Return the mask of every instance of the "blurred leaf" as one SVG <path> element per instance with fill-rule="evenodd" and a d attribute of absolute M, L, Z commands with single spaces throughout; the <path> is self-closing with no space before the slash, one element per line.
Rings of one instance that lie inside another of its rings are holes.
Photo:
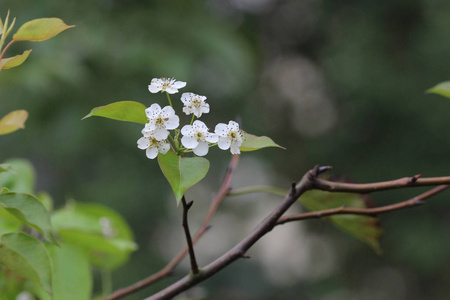
<path fill-rule="evenodd" d="M 285 149 L 285 148 L 277 144 L 270 138 L 266 136 L 257 136 L 244 132 L 244 140 L 240 148 L 241 151 L 254 151 L 262 148 L 271 147 L 276 147 L 280 148 Z"/>
<path fill-rule="evenodd" d="M 4 234 L 13 232 L 20 231 L 20 230 L 22 226 L 22 222 L 12 215 L 4 208 L 0 205 L 0 236 Z"/>
<path fill-rule="evenodd" d="M 0 135 L 3 135 L 8 134 L 15 131 L 19 129 L 23 129 L 25 127 L 25 123 L 28 117 L 28 112 L 24 110 L 17 110 L 12 112 L 11 112 L 5 116 L 0 120 Z"/>
<path fill-rule="evenodd" d="M 137 248 L 130 229 L 128 225 L 122 217 L 115 211 L 105 206 L 98 204 L 83 204 L 73 202 L 53 214 L 52 219 L 52 223 L 55 229 L 62 241 L 76 246 L 84 250 L 87 254 L 91 263 L 101 268 L 110 269 L 115 269 L 127 261 L 130 253 Z"/>
<path fill-rule="evenodd" d="M 51 196 L 48 193 L 44 192 L 39 192 L 36 196 L 38 199 L 43 205 L 48 212 L 51 212 L 53 209 L 53 200 Z"/>
<path fill-rule="evenodd" d="M 52 229 L 48 213 L 40 201 L 34 195 L 12 192 L 0 194 L 0 205 L 8 212 L 14 216 L 24 224 L 33 228 L 40 232 L 47 241 L 54 243 L 57 243 L 52 233 Z"/>
<path fill-rule="evenodd" d="M 82 251 L 68 244 L 62 244 L 59 246 L 47 245 L 47 249 L 52 263 L 53 271 L 53 300 L 91 300 L 92 284 L 92 275 L 88 259 L 82 252 Z"/>
<path fill-rule="evenodd" d="M 445 81 L 447 82 L 443 82 L 431 88 L 426 91 L 428 93 L 433 93 L 444 96 L 445 97 L 450 98 L 450 81 Z"/>
<path fill-rule="evenodd" d="M 373 217 L 358 215 L 337 215 L 335 216 L 327 217 L 335 226 L 368 244 L 375 252 L 379 254 L 382 252 L 379 244 L 379 240 L 381 233 L 381 229 L 379 225 L 379 220 L 377 217 Z M 333 193 L 313 190 L 305 193 L 299 200 L 306 208 L 312 211 L 316 211 L 340 207 L 342 206 L 356 208 L 365 208 L 367 207 L 363 196 L 351 193 Z"/>
<path fill-rule="evenodd" d="M 34 169 L 30 162 L 24 159 L 12 159 L 5 162 L 9 165 L 10 172 L 6 172 L 0 173 L 0 187 L 7 187 L 10 191 L 26 193 L 30 194 L 34 193 L 35 173 Z"/>
<path fill-rule="evenodd" d="M 0 62 L 0 69 L 10 69 L 18 66 L 22 64 L 28 57 L 32 50 L 31 49 L 23 52 L 23 54 L 17 55 L 13 57 L 7 58 L 3 58 Z"/>
<path fill-rule="evenodd" d="M 39 18 L 41 19 L 36 19 L 23 24 L 13 36 L 13 40 L 18 41 L 43 41 L 51 38 L 57 35 L 61 32 L 74 26 L 75 25 L 70 26 L 65 24 L 61 19 L 57 18 Z"/>
<path fill-rule="evenodd" d="M 52 287 L 52 273 L 50 259 L 46 249 L 42 242 L 35 238 L 23 233 L 10 233 L 1 236 L 0 243 L 0 263 L 13 271 L 30 280 L 40 285 L 46 292 L 51 293 Z"/>
<path fill-rule="evenodd" d="M 12 170 L 12 168 L 10 164 L 0 164 L 0 173 L 5 172 L 11 172 Z"/>
<path fill-rule="evenodd" d="M 175 194 L 177 205 L 180 203 L 182 197 L 187 189 L 193 186 L 206 176 L 210 165 L 208 160 L 202 157 L 185 157 L 181 158 L 171 151 L 168 151 L 166 155 L 158 154 L 158 162 L 163 173 L 169 182 Z"/>
<path fill-rule="evenodd" d="M 83 118 L 84 119 L 94 116 L 98 116 L 121 121 L 136 122 L 134 123 L 144 124 L 148 122 L 145 112 L 146 107 L 142 104 L 138 102 L 130 101 L 120 101 L 104 106 L 97 107 L 92 109 L 90 113 Z"/>

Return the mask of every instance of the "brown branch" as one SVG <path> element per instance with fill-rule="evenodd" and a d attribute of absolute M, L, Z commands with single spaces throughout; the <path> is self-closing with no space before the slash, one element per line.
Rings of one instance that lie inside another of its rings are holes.
<path fill-rule="evenodd" d="M 373 215 L 420 204 L 425 199 L 447 188 L 450 181 L 450 177 L 446 177 L 421 179 L 419 175 L 407 178 L 386 182 L 367 184 L 342 184 L 318 179 L 317 175 L 330 169 L 330 167 L 316 167 L 305 174 L 299 184 L 293 184 L 290 192 L 278 206 L 247 236 L 233 248 L 211 263 L 202 269 L 202 272 L 195 276 L 186 276 L 164 289 L 145 300 L 155 300 L 170 299 L 193 286 L 194 286 L 212 276 L 235 261 L 240 258 L 247 257 L 246 251 L 262 237 L 272 230 L 278 223 L 281 217 L 297 200 L 305 191 L 312 189 L 317 189 L 333 191 L 365 193 L 384 190 L 416 186 L 424 186 L 445 184 L 409 200 L 410 202 L 372 209 L 364 212 L 364 214 Z M 338 208 L 333 211 L 334 214 L 339 214 L 345 208 Z M 322 211 L 322 214 L 326 213 L 331 214 L 331 212 L 326 212 Z M 310 218 L 319 216 L 309 215 Z M 361 213 L 361 211 L 352 211 L 357 212 Z"/>
<path fill-rule="evenodd" d="M 187 243 L 191 266 L 191 270 L 194 275 L 198 274 L 199 270 L 197 262 L 195 256 L 192 239 L 191 236 L 188 223 L 188 211 L 192 205 L 192 201 L 188 203 L 187 203 L 184 194 L 182 197 L 183 213 L 182 224 L 185 234 Z"/>
<path fill-rule="evenodd" d="M 382 182 L 363 184 L 346 183 L 338 182 L 334 182 L 322 179 L 318 179 L 314 180 L 313 185 L 313 189 L 315 189 L 332 192 L 340 192 L 363 193 L 361 194 L 387 190 L 411 187 L 429 186 L 448 185 L 450 184 L 450 176 L 444 177 L 424 178 L 420 178 L 420 175 L 416 175 L 412 177 L 406 177 L 395 180 Z"/>
<path fill-rule="evenodd" d="M 116 291 L 103 300 L 114 300 L 119 299 L 136 292 L 170 275 L 175 267 L 178 265 L 188 252 L 188 247 L 185 247 L 161 270 L 142 280 L 127 287 L 122 288 Z M 218 192 L 213 199 L 210 205 L 209 210 L 202 224 L 192 239 L 193 245 L 200 239 L 210 226 L 210 222 L 220 204 L 230 189 L 230 184 L 239 160 L 239 155 L 233 155 L 233 156 L 229 164 L 222 184 Z"/>
<path fill-rule="evenodd" d="M 419 205 L 424 204 L 424 200 L 441 192 L 450 187 L 449 185 L 440 185 L 428 191 L 408 200 L 394 204 L 375 208 L 369 208 L 363 209 L 340 207 L 325 210 L 308 212 L 289 216 L 282 217 L 278 220 L 277 225 L 279 225 L 290 222 L 303 220 L 317 218 L 321 218 L 334 215 L 352 214 L 353 215 L 362 215 L 375 216 L 381 214 Z"/>
<path fill-rule="evenodd" d="M 291 190 L 281 203 L 247 236 L 233 248 L 211 263 L 203 268 L 202 267 L 202 272 L 195 276 L 187 275 L 168 287 L 150 297 L 149 297 L 144 300 L 155 300 L 170 299 L 193 286 L 207 279 L 238 259 L 247 257 L 246 251 L 262 237 L 272 230 L 275 227 L 278 220 L 301 195 L 306 191 L 312 188 L 312 183 L 316 177 L 322 170 L 317 167 L 316 168 L 308 172 L 297 185 L 293 184 Z"/>

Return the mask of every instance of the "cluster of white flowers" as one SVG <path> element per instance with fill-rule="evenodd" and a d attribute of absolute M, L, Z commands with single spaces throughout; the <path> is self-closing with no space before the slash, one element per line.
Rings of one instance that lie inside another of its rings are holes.
<path fill-rule="evenodd" d="M 191 93 L 182 93 L 181 100 L 184 105 L 183 112 L 187 115 L 193 114 L 191 124 L 181 127 L 181 143 L 184 148 L 174 149 L 177 151 L 191 151 L 198 156 L 203 156 L 207 154 L 210 146 L 216 145 L 223 150 L 230 150 L 232 154 L 240 154 L 240 147 L 243 141 L 243 133 L 239 128 L 239 123 L 230 120 L 228 124 L 220 123 L 216 125 L 214 133 L 211 133 L 205 123 L 199 120 L 194 121 L 194 117 L 199 118 L 204 114 L 209 113 L 210 109 L 209 105 L 206 101 L 207 97 Z M 157 103 L 153 104 L 145 110 L 148 121 L 142 131 L 143 136 L 137 142 L 138 148 L 146 151 L 147 158 L 153 159 L 157 157 L 158 153 L 165 154 L 169 151 L 171 147 L 178 147 L 178 137 L 179 117 L 176 115 L 171 103 L 169 94 L 175 94 L 180 89 L 186 86 L 186 82 L 178 81 L 172 78 L 153 78 L 148 88 L 151 93 L 167 92 L 170 106 L 166 106 L 162 108 Z M 176 130 L 174 137 L 170 136 L 170 130 Z"/>

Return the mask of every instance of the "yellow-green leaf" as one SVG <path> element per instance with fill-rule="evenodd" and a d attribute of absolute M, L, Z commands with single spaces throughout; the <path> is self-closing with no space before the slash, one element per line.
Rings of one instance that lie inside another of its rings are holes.
<path fill-rule="evenodd" d="M 18 110 L 10 113 L 3 117 L 0 121 L 0 135 L 3 135 L 8 134 L 17 130 L 25 127 L 24 125 L 28 117 L 28 112 L 24 110 Z"/>
<path fill-rule="evenodd" d="M 18 41 L 42 41 L 47 40 L 55 36 L 61 32 L 75 26 L 65 24 L 61 19 L 57 18 L 40 18 L 28 22 L 22 25 L 19 29 L 13 36 L 13 40 Z"/>
<path fill-rule="evenodd" d="M 285 149 L 285 148 L 277 144 L 270 138 L 266 136 L 257 136 L 244 132 L 244 140 L 240 148 L 241 151 L 253 151 L 264 148 L 269 147 L 276 147 L 280 148 Z"/>
<path fill-rule="evenodd" d="M 82 119 L 94 116 L 98 116 L 121 121 L 125 121 L 137 123 L 144 124 L 148 122 L 145 112 L 146 107 L 142 104 L 138 102 L 130 101 L 119 101 L 108 105 L 97 107 L 91 110 L 91 112 Z"/>
<path fill-rule="evenodd" d="M 428 93 L 433 93 L 441 95 L 445 97 L 450 98 L 450 81 L 445 81 L 447 82 L 443 82 L 431 88 L 426 91 Z"/>
<path fill-rule="evenodd" d="M 32 50 L 31 49 L 23 52 L 23 54 L 17 55 L 13 57 L 7 58 L 2 59 L 0 62 L 0 69 L 10 69 L 18 66 L 22 64 L 28 57 Z"/>

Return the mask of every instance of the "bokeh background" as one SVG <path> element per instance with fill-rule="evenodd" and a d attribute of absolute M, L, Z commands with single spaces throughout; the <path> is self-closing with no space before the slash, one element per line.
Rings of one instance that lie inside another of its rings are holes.
<path fill-rule="evenodd" d="M 43 43 L 15 43 L 8 53 L 12 55 L 32 47 L 33 53 L 22 67 L 0 72 L 0 116 L 16 109 L 27 109 L 30 114 L 26 129 L 0 138 L 1 160 L 14 157 L 28 158 L 36 168 L 38 189 L 49 192 L 59 208 L 69 199 L 106 204 L 120 212 L 130 224 L 140 248 L 133 254 L 129 263 L 114 273 L 114 287 L 126 286 L 159 270 L 184 244 L 180 223 L 181 213 L 155 161 L 151 161 L 135 146 L 142 126 L 99 118 L 81 119 L 94 107 L 122 100 L 165 104 L 165 95 L 148 93 L 147 86 L 154 77 L 173 77 L 188 83 L 183 91 L 207 95 L 212 111 L 202 119 L 210 126 L 238 118 L 246 131 L 259 135 L 268 135 L 288 150 L 268 149 L 243 155 L 232 187 L 266 184 L 286 188 L 316 164 L 334 166 L 332 173 L 359 182 L 381 181 L 420 173 L 426 176 L 449 176 L 450 156 L 449 119 L 450 103 L 447 99 L 423 93 L 427 89 L 450 78 L 450 6 L 446 0 L 353 1 L 349 0 L 191 0 L 166 1 L 118 0 L 39 1 L 0 0 L 0 13 L 3 19 L 9 8 L 17 20 L 17 27 L 29 20 L 41 17 L 58 17 L 77 27 Z M 208 299 L 309 299 L 313 300 L 392 299 L 447 299 L 450 292 L 450 205 L 448 192 L 431 199 L 427 205 L 382 216 L 383 234 L 380 241 L 385 254 L 378 256 L 367 246 L 321 220 L 285 225 L 277 228 L 248 252 L 252 259 L 238 262 L 184 296 Z M 259 194 L 245 197 L 228 198 L 212 223 L 213 227 L 197 247 L 200 265 L 205 265 L 238 242 L 279 203 L 280 198 Z M 201 223 L 213 194 L 221 184 L 230 153 L 213 149 L 209 155 L 211 169 L 206 179 L 187 194 L 194 202 L 191 224 L 193 231 Z M 409 199 L 422 189 L 375 194 L 372 200 L 378 205 Z M 186 273 L 187 265 L 185 261 L 169 279 L 125 299 L 142 299 Z M 181 93 L 172 98 L 176 103 Z M 300 205 L 291 211 L 301 211 Z"/>

